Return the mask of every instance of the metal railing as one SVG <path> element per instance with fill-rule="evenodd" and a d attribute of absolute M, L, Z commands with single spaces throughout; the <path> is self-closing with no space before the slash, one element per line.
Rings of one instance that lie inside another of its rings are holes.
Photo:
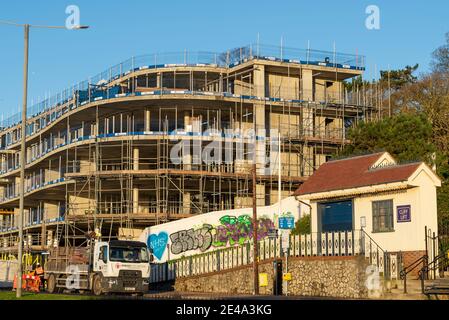
<path fill-rule="evenodd" d="M 302 125 L 288 125 L 286 130 L 281 128 L 282 139 L 288 143 L 291 140 L 307 138 L 308 139 L 316 139 L 333 143 L 345 139 L 344 135 L 347 131 L 340 128 L 329 129 L 324 126 L 316 127 L 310 129 L 306 128 Z M 167 160 L 167 169 L 184 169 L 188 166 L 202 167 L 196 170 L 230 173 L 235 173 L 239 170 L 237 162 L 240 159 L 235 159 L 235 163 L 218 163 L 212 170 L 209 165 L 183 163 L 179 165 L 171 162 Z M 27 164 L 29 165 L 45 157 L 49 154 L 65 147 L 69 147 L 82 141 L 93 143 L 94 137 L 92 136 L 78 137 L 68 144 L 61 144 L 52 148 L 43 149 Z M 26 191 L 32 191 L 48 183 L 54 183 L 56 179 L 50 180 L 45 172 L 37 171 L 36 176 L 27 177 L 27 182 Z M 100 171 L 133 170 L 133 162 L 125 163 L 119 159 L 100 162 Z M 62 176 L 65 172 L 70 173 L 76 173 L 96 171 L 95 165 L 90 163 L 81 165 L 81 161 L 72 161 L 67 167 L 62 167 Z M 99 134 L 96 138 L 113 137 L 121 138 L 125 134 L 129 136 L 138 136 L 142 137 L 147 136 L 161 135 L 165 132 L 132 132 L 130 133 L 123 133 Z M 154 170 L 159 168 L 157 158 L 152 159 L 143 159 L 139 163 L 140 170 Z M 238 138 L 238 134 L 230 135 L 225 132 L 220 132 L 219 135 L 225 142 L 231 139 L 237 140 L 252 146 L 251 140 L 248 140 L 244 137 Z M 172 140 L 178 138 L 184 137 L 188 132 L 180 128 L 166 133 Z M 18 186 L 16 186 L 16 192 L 10 192 L 2 198 L 4 200 L 11 199 L 18 196 Z M 197 135 L 192 135 L 192 139 L 202 139 L 210 137 L 209 132 L 204 132 Z M 290 166 L 293 171 L 300 175 L 300 164 Z M 266 141 L 267 151 L 271 147 L 270 137 L 263 137 Z M 5 175 L 10 173 L 13 169 L 0 171 L 0 175 Z M 225 146 L 222 151 L 227 151 Z"/>
<path fill-rule="evenodd" d="M 406 267 L 404 267 L 400 273 L 400 277 L 403 281 L 404 291 L 404 293 L 407 293 L 407 275 L 412 272 L 414 271 L 422 264 L 420 271 L 418 273 L 428 264 L 428 257 L 427 255 L 423 255 L 423 256 L 419 258 Z"/>
<path fill-rule="evenodd" d="M 47 181 L 41 180 L 41 184 L 39 183 L 31 184 L 29 179 L 26 180 L 27 185 L 25 187 L 25 195 L 35 191 L 43 189 L 46 187 L 56 184 L 65 182 L 67 180 L 63 177 Z M 9 201 L 16 200 L 20 195 L 19 189 L 20 185 L 19 183 L 12 183 L 7 185 L 3 194 L 0 194 L 0 203 Z"/>
<path fill-rule="evenodd" d="M 174 66 L 202 66 L 209 65 L 229 68 L 252 59 L 260 59 L 302 64 L 311 64 L 330 67 L 336 67 L 349 69 L 364 70 L 365 62 L 364 56 L 335 52 L 306 49 L 299 49 L 259 44 L 253 44 L 222 53 L 199 51 L 193 52 L 187 51 L 149 54 L 133 57 L 114 66 L 90 78 L 60 92 L 30 107 L 27 112 L 29 118 L 72 101 L 75 96 L 79 96 L 79 92 L 85 92 L 89 97 L 91 86 L 102 86 L 135 71 L 152 68 L 160 68 Z M 1 121 L 0 128 L 8 128 L 21 122 L 21 112 Z"/>
<path fill-rule="evenodd" d="M 444 271 L 448 269 L 449 263 L 449 252 L 443 252 L 434 258 L 431 262 L 427 263 L 427 255 L 426 258 L 426 263 L 424 263 L 423 267 L 419 270 L 418 274 L 421 281 L 421 289 L 423 294 L 427 293 L 425 286 L 425 280 L 429 280 L 429 273 L 431 276 L 433 272 L 433 279 L 434 281 L 437 277 L 436 273 L 439 272 L 439 277 L 444 276 Z"/>
<path fill-rule="evenodd" d="M 261 87 L 253 86 L 249 89 L 241 90 L 236 86 L 231 86 L 227 88 L 216 91 L 206 88 L 201 89 L 179 88 L 175 89 L 153 88 L 142 88 L 138 90 L 134 88 L 130 90 L 123 89 L 116 86 L 91 89 L 85 92 L 75 92 L 71 100 L 71 105 L 70 110 L 94 101 L 121 98 L 129 96 L 138 96 L 151 95 L 155 96 L 178 95 L 215 95 L 228 97 L 239 98 L 246 100 L 262 100 L 267 103 L 274 102 L 297 103 L 312 102 L 320 104 L 350 105 L 367 105 L 368 98 L 361 102 L 354 94 L 338 91 L 300 90 L 296 87 L 291 87 L 283 85 L 278 88 L 271 88 L 265 92 L 265 87 Z M 59 104 L 55 109 L 39 127 L 36 127 L 34 123 L 28 124 L 31 129 L 26 131 L 28 137 L 35 135 L 62 116 L 70 109 L 67 108 L 57 109 L 62 108 Z M 21 138 L 11 139 L 12 133 L 8 133 L 2 148 L 6 148 L 18 144 Z M 60 143 L 52 141 L 50 148 L 68 143 L 66 136 L 63 136 L 64 142 Z M 32 162 L 32 158 L 37 156 L 29 156 L 26 161 Z M 33 154 L 39 154 L 40 150 L 35 150 Z M 18 123 L 15 123 L 5 127 L 10 127 Z"/>
<path fill-rule="evenodd" d="M 288 255 L 292 257 L 317 257 L 362 256 L 368 260 L 370 264 L 378 267 L 381 274 L 387 279 L 392 276 L 392 272 L 385 269 L 393 266 L 388 263 L 384 263 L 384 259 L 389 256 L 362 230 L 354 231 L 332 232 L 290 236 Z M 150 283 L 169 281 L 181 277 L 185 277 L 221 271 L 251 264 L 253 260 L 252 244 L 248 242 L 242 245 L 238 245 L 225 248 L 217 248 L 208 252 L 186 256 L 158 264 L 152 264 L 152 269 Z M 280 239 L 265 238 L 259 241 L 259 261 L 278 258 L 283 255 L 282 244 Z"/>
<path fill-rule="evenodd" d="M 64 221 L 63 209 L 57 208 L 59 209 L 50 210 L 46 209 L 38 210 L 35 212 L 27 212 L 24 218 L 24 229 L 32 228 L 40 226 L 44 224 L 56 223 Z M 0 234 L 8 234 L 18 230 L 17 223 L 17 219 L 11 219 L 7 221 L 0 222 Z M 2 245 L 0 241 L 0 246 Z"/>

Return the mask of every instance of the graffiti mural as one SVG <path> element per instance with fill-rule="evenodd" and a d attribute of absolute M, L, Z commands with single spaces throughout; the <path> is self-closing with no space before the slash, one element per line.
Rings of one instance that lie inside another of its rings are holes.
<path fill-rule="evenodd" d="M 218 226 L 214 227 L 207 224 L 196 230 L 195 229 L 181 230 L 170 235 L 171 245 L 171 252 L 174 254 L 180 254 L 192 250 L 199 250 L 203 253 L 211 247 L 222 247 L 238 245 L 242 245 L 250 241 L 253 236 L 253 231 L 252 218 L 246 214 L 238 217 L 226 215 L 222 217 Z M 267 237 L 269 230 L 275 228 L 274 224 L 269 218 L 262 218 L 258 220 L 258 228 L 257 239 L 261 240 Z"/>
<path fill-rule="evenodd" d="M 153 254 L 157 259 L 161 260 L 168 243 L 168 234 L 165 232 L 161 232 L 158 234 L 153 234 L 148 237 L 147 246 L 152 250 Z"/>
<path fill-rule="evenodd" d="M 192 229 L 179 231 L 170 235 L 171 245 L 171 252 L 174 254 L 179 254 L 187 251 L 200 249 L 202 253 L 211 247 L 213 237 L 211 232 L 212 226 L 204 224 L 202 228 L 196 230 Z"/>
<path fill-rule="evenodd" d="M 241 245 L 246 243 L 253 238 L 253 227 L 252 218 L 246 215 L 237 217 L 231 216 L 225 216 L 220 219 L 220 225 L 215 228 L 215 233 L 213 245 L 215 247 L 224 247 L 228 245 L 232 246 L 237 244 Z M 257 237 L 259 241 L 268 235 L 269 230 L 274 228 L 273 222 L 267 218 L 262 218 L 258 220 L 258 230 Z"/>

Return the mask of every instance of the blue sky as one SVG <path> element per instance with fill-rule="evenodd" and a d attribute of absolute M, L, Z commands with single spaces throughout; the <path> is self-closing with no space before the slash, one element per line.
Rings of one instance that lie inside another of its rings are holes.
<path fill-rule="evenodd" d="M 20 23 L 64 25 L 67 17 L 65 10 L 68 5 L 74 4 L 80 7 L 81 23 L 91 25 L 91 30 L 76 31 L 35 29 L 31 31 L 29 101 L 34 101 L 48 93 L 53 94 L 132 56 L 155 52 L 193 50 L 223 51 L 227 49 L 255 42 L 258 32 L 262 43 L 279 45 L 282 38 L 286 47 L 306 48 L 309 39 L 312 49 L 333 50 L 334 40 L 338 52 L 364 54 L 367 58 L 366 78 L 373 78 L 375 69 L 399 68 L 409 64 L 420 63 L 420 73 L 428 70 L 432 50 L 444 43 L 444 33 L 449 31 L 449 2 L 445 0 L 415 1 L 396 0 L 294 1 L 252 1 L 232 0 L 222 1 L 200 0 L 194 1 L 94 0 L 49 0 L 31 1 L 15 0 L 1 3 L 0 20 L 12 20 Z M 0 78 L 0 114 L 10 115 L 20 108 L 22 91 L 23 30 L 15 27 L 0 25 L 0 66 L 3 74 Z M 365 26 L 365 8 L 371 4 L 379 6 L 381 22 L 380 30 L 368 30 Z"/>

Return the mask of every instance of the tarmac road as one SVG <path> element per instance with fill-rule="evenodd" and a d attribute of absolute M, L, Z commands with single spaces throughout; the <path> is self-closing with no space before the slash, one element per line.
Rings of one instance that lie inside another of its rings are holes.
<path fill-rule="evenodd" d="M 150 300 L 262 300 L 260 301 L 267 300 L 336 300 L 335 298 L 317 297 L 291 296 L 284 296 L 262 295 L 258 296 L 248 295 L 228 295 L 224 294 L 204 293 L 178 292 L 170 291 L 172 292 L 167 292 L 157 293 L 155 292 L 144 295 L 143 299 Z"/>
<path fill-rule="evenodd" d="M 171 291 L 159 292 L 153 291 L 142 296 L 138 296 L 119 294 L 104 295 L 100 297 L 97 297 L 92 294 L 83 293 L 85 294 L 67 292 L 50 294 L 45 292 L 42 292 L 46 295 L 51 296 L 65 295 L 63 296 L 74 296 L 74 298 L 80 296 L 89 296 L 95 299 L 106 300 L 210 300 L 214 301 L 251 300 L 258 300 L 262 301 L 275 300 L 335 300 L 335 298 L 317 297 L 289 296 L 281 296 L 263 295 L 259 296 L 247 295 L 232 295 L 208 293 L 177 292 Z M 0 291 L 10 291 L 12 289 L 0 288 Z"/>

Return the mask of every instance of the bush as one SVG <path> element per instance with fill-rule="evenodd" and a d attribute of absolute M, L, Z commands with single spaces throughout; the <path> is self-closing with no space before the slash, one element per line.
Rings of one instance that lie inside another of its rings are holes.
<path fill-rule="evenodd" d="M 292 234 L 295 235 L 299 235 L 310 234 L 311 232 L 311 217 L 310 215 L 306 215 L 301 218 L 295 223 L 295 229 L 292 230 Z"/>

